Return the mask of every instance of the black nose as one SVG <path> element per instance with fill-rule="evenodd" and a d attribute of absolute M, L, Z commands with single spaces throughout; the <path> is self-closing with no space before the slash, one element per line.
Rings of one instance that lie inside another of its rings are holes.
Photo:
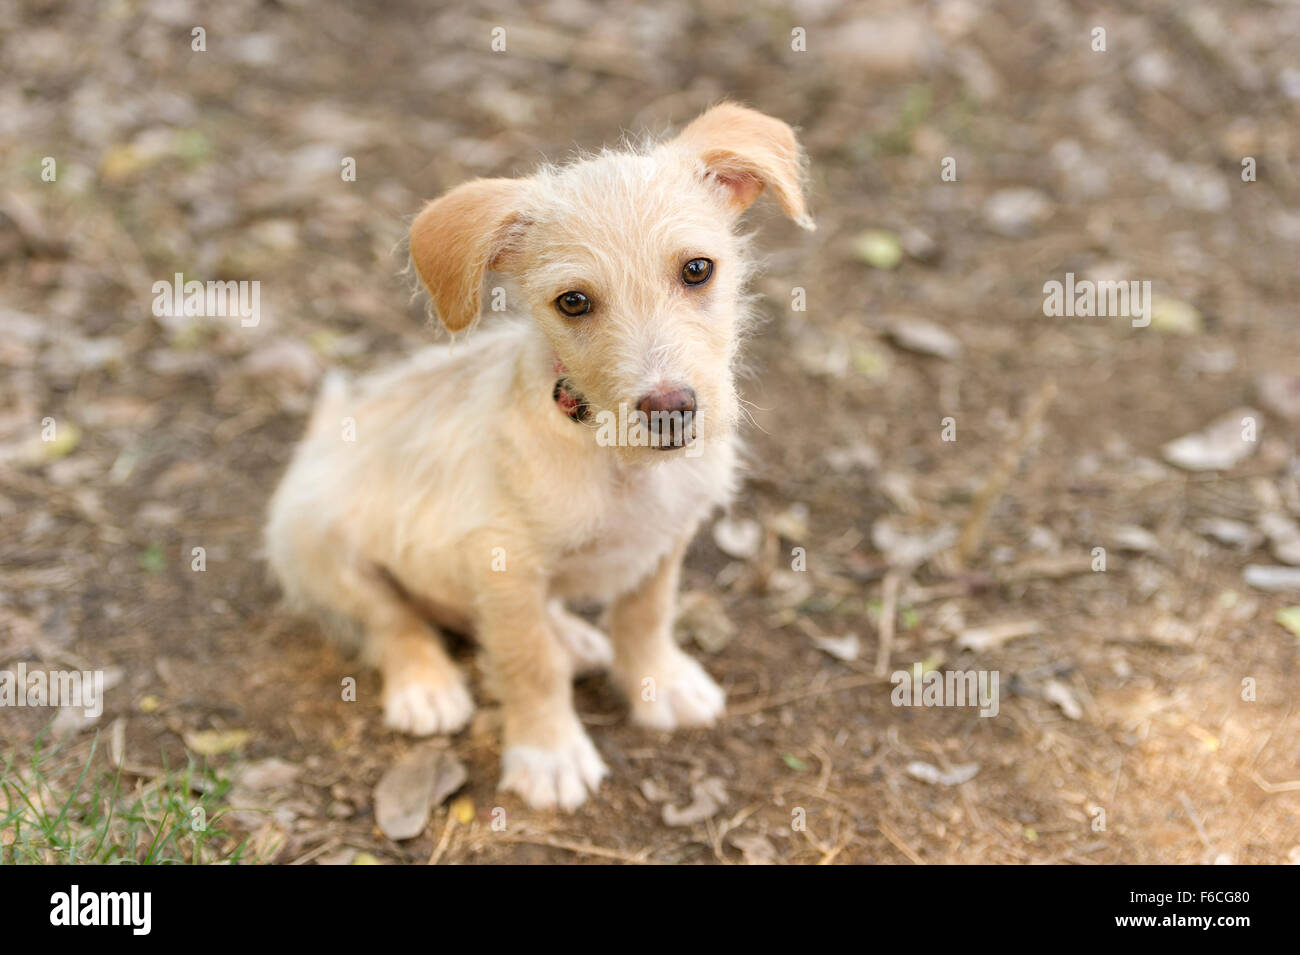
<path fill-rule="evenodd" d="M 683 447 L 693 436 L 696 407 L 696 397 L 692 388 L 675 388 L 670 390 L 656 391 L 641 398 L 636 409 L 646 417 L 648 428 L 652 437 L 652 446 L 663 448 Z"/>

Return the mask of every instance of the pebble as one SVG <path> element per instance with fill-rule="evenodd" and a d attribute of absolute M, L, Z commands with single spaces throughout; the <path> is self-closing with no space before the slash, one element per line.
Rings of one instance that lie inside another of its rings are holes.
<path fill-rule="evenodd" d="M 1250 564 L 1244 569 L 1243 578 L 1247 584 L 1257 589 L 1273 592 L 1300 592 L 1300 567 Z"/>
<path fill-rule="evenodd" d="M 889 327 L 889 335 L 892 341 L 901 348 L 920 354 L 953 360 L 961 356 L 962 342 L 941 326 L 925 319 L 905 317 L 894 320 Z"/>
<path fill-rule="evenodd" d="M 1227 470 L 1254 454 L 1259 446 L 1258 440 L 1247 440 L 1245 420 L 1252 418 L 1258 422 L 1259 412 L 1247 407 L 1242 407 L 1219 417 L 1202 431 L 1184 436 L 1163 446 L 1162 455 L 1167 462 L 1189 471 Z"/>
<path fill-rule="evenodd" d="M 984 208 L 985 223 L 994 233 L 1011 238 L 1021 238 L 1030 235 L 1047 220 L 1052 210 L 1052 202 L 1042 191 L 1032 188 L 1022 187 L 999 190 L 988 199 Z"/>

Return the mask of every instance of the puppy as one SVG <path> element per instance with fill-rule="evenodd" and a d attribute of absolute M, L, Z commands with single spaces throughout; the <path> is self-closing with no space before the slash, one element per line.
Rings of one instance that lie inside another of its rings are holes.
<path fill-rule="evenodd" d="M 503 707 L 503 786 L 536 808 L 576 808 L 608 772 L 573 710 L 572 679 L 582 668 L 607 666 L 638 724 L 662 730 L 712 724 L 724 710 L 724 691 L 673 640 L 674 604 L 683 555 L 700 522 L 729 499 L 735 484 L 738 402 L 733 372 L 747 311 L 744 287 L 749 268 L 736 221 L 766 188 L 794 221 L 812 230 L 802 191 L 803 156 L 787 124 L 735 104 L 722 104 L 705 112 L 669 142 L 634 151 L 610 151 L 525 178 L 471 180 L 424 206 L 410 229 L 410 257 L 444 326 L 455 334 L 477 320 L 485 270 L 510 274 L 523 294 L 516 315 L 451 345 L 426 349 L 399 366 L 349 385 L 329 377 L 294 458 L 271 503 L 265 541 L 271 566 L 290 601 L 361 626 L 364 657 L 382 672 L 385 724 L 414 735 L 455 732 L 468 722 L 474 706 L 463 677 L 428 625 L 474 634 L 485 652 L 487 674 Z M 606 602 L 610 639 L 564 608 L 572 599 Z"/>

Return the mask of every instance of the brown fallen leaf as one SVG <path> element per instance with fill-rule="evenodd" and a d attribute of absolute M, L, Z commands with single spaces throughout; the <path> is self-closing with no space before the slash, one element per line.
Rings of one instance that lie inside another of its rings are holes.
<path fill-rule="evenodd" d="M 375 817 L 381 832 L 395 841 L 413 838 L 424 830 L 431 810 L 463 785 L 467 777 L 465 767 L 454 754 L 434 744 L 415 746 L 384 773 L 374 791 Z"/>

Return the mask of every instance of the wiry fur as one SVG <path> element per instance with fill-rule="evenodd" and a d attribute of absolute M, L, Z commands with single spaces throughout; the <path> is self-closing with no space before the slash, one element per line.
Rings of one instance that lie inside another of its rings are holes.
<path fill-rule="evenodd" d="M 723 710 L 722 690 L 671 639 L 679 564 L 696 526 L 734 490 L 740 404 L 733 381 L 747 316 L 748 241 L 733 232 L 738 215 L 768 186 L 790 216 L 811 228 L 799 189 L 803 163 L 791 130 L 775 119 L 726 103 L 697 118 L 675 141 L 623 151 L 607 151 L 518 180 L 474 180 L 427 205 L 411 226 L 411 258 L 445 325 L 459 332 L 478 319 L 483 273 L 490 268 L 514 275 L 524 301 L 515 314 L 448 346 L 424 349 L 400 365 L 350 383 L 331 376 L 271 506 L 265 539 L 270 562 L 290 601 L 360 625 L 366 657 L 382 670 L 387 724 L 417 734 L 455 731 L 472 713 L 470 693 L 427 623 L 473 633 L 481 643 L 502 701 L 505 741 L 502 784 L 536 806 L 574 807 L 597 787 L 606 770 L 571 707 L 571 677 L 577 668 L 608 664 L 638 723 L 660 728 L 711 723 Z M 699 396 L 694 443 L 690 448 L 601 447 L 595 429 L 575 424 L 551 401 L 558 359 L 595 412 L 635 407 L 641 396 L 689 386 Z M 565 600 L 605 601 L 612 642 L 563 607 Z M 558 313 L 554 300 L 569 290 L 582 290 L 596 305 L 577 320 Z M 695 256 L 714 260 L 714 275 L 699 288 L 680 281 L 682 264 Z"/>

